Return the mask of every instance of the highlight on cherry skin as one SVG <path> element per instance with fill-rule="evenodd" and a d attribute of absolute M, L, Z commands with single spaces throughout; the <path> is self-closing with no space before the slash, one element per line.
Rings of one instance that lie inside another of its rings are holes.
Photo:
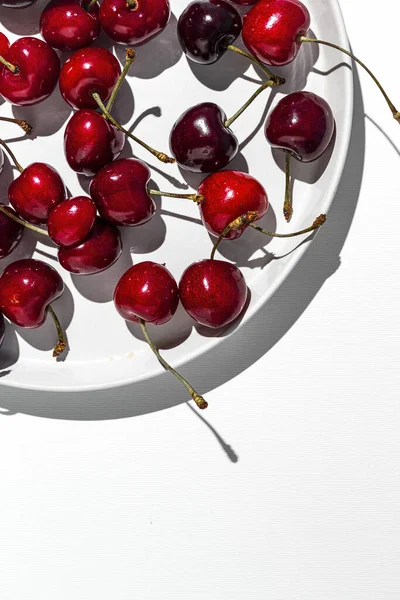
<path fill-rule="evenodd" d="M 64 51 L 73 51 L 90 45 L 100 36 L 101 28 L 99 18 L 99 6 L 97 2 L 90 2 L 90 0 L 51 0 L 44 8 L 40 18 L 40 32 L 44 40 L 52 47 Z"/>

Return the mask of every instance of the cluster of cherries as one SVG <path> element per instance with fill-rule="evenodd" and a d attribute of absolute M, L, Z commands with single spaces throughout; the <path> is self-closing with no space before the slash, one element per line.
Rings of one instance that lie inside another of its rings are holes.
<path fill-rule="evenodd" d="M 222 328 L 233 322 L 244 311 L 248 291 L 244 276 L 236 265 L 213 258 L 221 240 L 236 240 L 250 227 L 264 234 L 277 237 L 290 237 L 313 231 L 324 223 L 326 215 L 320 215 L 310 227 L 299 232 L 283 234 L 265 231 L 255 224 L 268 210 L 268 194 L 258 181 L 244 172 L 223 170 L 238 152 L 238 141 L 230 126 L 264 90 L 285 82 L 269 68 L 282 66 L 294 61 L 302 43 L 321 43 L 349 53 L 331 43 L 307 37 L 310 24 L 309 11 L 299 0 L 196 0 L 190 3 L 178 20 L 178 39 L 188 59 L 206 65 L 217 62 L 228 50 L 244 56 L 261 68 L 267 79 L 230 119 L 215 103 L 202 103 L 188 109 L 173 126 L 170 137 L 171 156 L 151 147 L 128 131 L 112 115 L 112 108 L 119 89 L 135 58 L 133 47 L 148 41 L 165 28 L 170 16 L 169 0 L 103 0 L 100 7 L 97 0 L 52 0 L 41 13 L 40 27 L 43 40 L 24 36 L 12 44 L 0 32 L 0 94 L 13 105 L 28 106 L 50 97 L 58 81 L 62 97 L 75 110 L 65 129 L 64 148 L 67 161 L 73 172 L 92 177 L 88 196 L 69 198 L 59 173 L 50 165 L 38 162 L 22 167 L 8 145 L 0 139 L 0 171 L 4 162 L 3 147 L 20 173 L 7 190 L 10 207 L 0 204 L 0 259 L 9 255 L 19 243 L 25 227 L 50 237 L 58 247 L 58 259 L 64 269 L 77 275 L 93 275 L 106 269 L 116 262 L 123 250 L 118 227 L 139 226 L 149 221 L 156 212 L 155 195 L 183 198 L 197 203 L 204 226 L 216 239 L 210 258 L 191 264 L 184 273 L 178 285 L 165 266 L 148 261 L 135 264 L 122 276 L 115 289 L 114 300 L 117 311 L 125 320 L 140 323 L 145 338 L 163 366 L 177 376 L 201 409 L 208 404 L 163 358 L 149 338 L 146 323 L 163 324 L 173 317 L 180 301 L 190 316 L 205 327 Z M 286 154 L 286 186 L 283 209 L 287 222 L 293 215 L 290 168 L 291 158 L 304 162 L 314 161 L 326 151 L 334 134 L 334 117 L 327 102 L 315 94 L 301 91 L 284 96 L 268 116 L 265 131 L 267 142 Z M 55 269 L 40 260 L 25 259 L 9 264 L 0 277 L 0 345 L 5 331 L 3 315 L 19 327 L 40 328 L 49 313 L 53 317 L 59 336 L 53 355 L 58 356 L 67 349 L 67 340 L 51 304 L 63 293 L 63 280 Z M 177 162 L 183 169 L 208 174 L 194 194 L 176 194 L 149 189 L 150 170 L 144 162 L 133 158 L 119 159 L 127 136 L 165 163 Z M 92 46 L 102 29 L 116 42 L 128 45 L 124 69 L 108 50 Z M 35 0 L 0 0 L 2 6 L 24 8 Z M 367 69 L 381 90 L 396 120 L 400 121 L 400 115 L 373 74 Z M 5 121 L 15 121 L 28 135 L 32 128 L 25 121 L 0 117 Z M 54 49 L 74 52 L 63 65 Z M 254 6 L 242 18 L 233 4 Z M 233 45 L 240 34 L 249 53 Z"/>

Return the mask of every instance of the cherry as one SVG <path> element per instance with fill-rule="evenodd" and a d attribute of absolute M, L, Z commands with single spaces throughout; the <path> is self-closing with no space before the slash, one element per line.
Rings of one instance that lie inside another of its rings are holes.
<path fill-rule="evenodd" d="M 241 271 L 234 265 L 225 261 L 206 259 L 190 265 L 184 272 L 179 284 L 179 292 L 182 304 L 189 315 L 199 323 L 211 328 L 221 328 L 233 322 L 241 313 L 245 306 L 247 298 L 247 287 L 245 279 Z"/>
<path fill-rule="evenodd" d="M 0 32 L 0 54 L 1 56 L 5 56 L 7 53 L 9 49 L 10 44 L 8 39 L 4 34 Z"/>
<path fill-rule="evenodd" d="M 13 161 L 20 174 L 10 185 L 8 191 L 8 196 L 10 203 L 22 218 L 31 223 L 46 223 L 51 209 L 64 200 L 66 196 L 66 192 L 64 184 L 60 176 L 56 170 L 48 164 L 37 162 L 30 165 L 24 169 L 18 162 L 8 146 L 0 139 L 0 144 L 5 147 Z"/>
<path fill-rule="evenodd" d="M 5 334 L 5 321 L 3 316 L 1 312 L 0 315 L 0 348 L 4 340 Z"/>
<path fill-rule="evenodd" d="M 363 62 L 347 50 L 333 43 L 306 36 L 310 25 L 310 14 L 305 5 L 299 0 L 261 0 L 243 17 L 243 28 L 242 35 L 244 43 L 250 52 L 266 65 L 279 66 L 288 64 L 294 60 L 303 42 L 325 45 L 335 49 L 349 56 L 367 72 L 381 91 L 395 119 L 400 123 L 400 113 L 391 101 L 377 78 Z"/>
<path fill-rule="evenodd" d="M 275 85 L 274 80 L 268 80 L 257 90 L 239 111 L 228 120 L 223 110 L 216 103 L 205 102 L 190 108 L 178 118 L 172 129 L 170 136 L 170 148 L 178 164 L 184 169 L 195 172 L 209 173 L 224 168 L 235 156 L 238 150 L 238 140 L 230 129 L 231 124 L 239 117 L 264 89 Z"/>
<path fill-rule="evenodd" d="M 147 330 L 146 321 L 156 325 L 163 324 L 170 320 L 175 313 L 179 303 L 179 296 L 177 284 L 170 272 L 162 265 L 150 261 L 146 261 L 135 265 L 126 271 L 117 284 L 114 295 L 114 302 L 117 310 L 124 319 L 131 322 L 139 322 L 143 333 L 148 344 L 164 368 L 169 371 L 184 385 L 199 408 L 203 409 L 207 408 L 207 403 L 180 374 L 167 363 L 151 340 Z"/>
<path fill-rule="evenodd" d="M 101 272 L 114 264 L 119 257 L 122 251 L 122 244 L 120 234 L 116 227 L 97 217 L 89 234 L 84 240 L 77 245 L 70 247 L 60 247 L 58 253 L 58 259 L 63 268 L 72 273 L 83 275 L 89 275 Z"/>
<path fill-rule="evenodd" d="M 171 12 L 169 0 L 103 0 L 100 10 L 99 18 L 104 31 L 114 40 L 121 43 L 135 46 L 148 41 L 161 32 L 166 26 L 169 20 Z"/>
<path fill-rule="evenodd" d="M 333 137 L 335 125 L 331 108 L 325 100 L 313 93 L 307 92 L 295 92 L 281 99 L 269 115 L 265 129 L 265 134 L 268 141 L 272 146 L 286 152 L 286 188 L 284 208 L 284 213 L 286 220 L 290 220 L 293 211 L 292 206 L 292 197 L 290 177 L 290 160 L 291 156 L 302 162 L 310 162 L 317 159 L 325 152 Z"/>
<path fill-rule="evenodd" d="M 60 72 L 60 61 L 54 49 L 45 42 L 32 37 L 23 37 L 16 40 L 5 53 L 0 55 L 0 94 L 7 100 L 15 105 L 26 106 L 38 103 L 49 97 L 55 88 Z"/>
<path fill-rule="evenodd" d="M 4 258 L 10 254 L 18 245 L 22 237 L 24 227 L 20 224 L 8 217 L 4 212 L 0 212 L 0 259 Z M 6 211 L 17 215 L 11 208 L 7 207 Z"/>
<path fill-rule="evenodd" d="M 94 224 L 96 216 L 96 206 L 90 198 L 83 196 L 79 196 L 65 200 L 56 206 L 50 213 L 47 224 L 49 236 L 57 245 L 67 247 L 73 246 L 78 244 L 88 236 Z"/>
<path fill-rule="evenodd" d="M 105 49 L 97 47 L 88 47 L 76 51 L 65 63 L 61 69 L 60 80 L 60 90 L 64 100 L 74 108 L 82 109 L 85 108 L 96 108 L 97 104 L 91 95 L 96 92 L 100 97 L 102 101 L 108 101 L 121 73 L 121 69 L 118 61 L 112 53 Z"/>
<path fill-rule="evenodd" d="M 51 0 L 42 12 L 40 20 L 40 26 L 41 34 L 45 41 L 53 47 L 62 50 L 76 50 L 91 45 L 98 37 L 101 30 L 99 19 L 99 7 L 96 0 L 89 8 L 87 0 Z"/>
<path fill-rule="evenodd" d="M 104 166 L 111 162 L 119 156 L 125 144 L 125 135 L 113 126 L 96 111 L 89 109 L 83 109 L 76 112 L 70 119 L 65 130 L 64 139 L 64 149 L 67 161 L 73 171 L 89 176 L 92 176 Z"/>
<path fill-rule="evenodd" d="M 37 328 L 43 324 L 49 311 L 55 322 L 59 338 L 58 342 L 54 350 L 53 356 L 59 356 L 66 348 L 66 341 L 58 320 L 50 304 L 62 295 L 64 288 L 63 282 L 57 271 L 52 267 L 44 262 L 33 259 L 22 259 L 7 266 L 0 278 L 0 310 L 12 323 L 25 328 Z"/>
<path fill-rule="evenodd" d="M 206 228 L 213 236 L 219 236 L 230 223 L 248 211 L 257 211 L 257 220 L 264 216 L 268 208 L 268 199 L 265 189 L 255 178 L 239 171 L 220 171 L 208 176 L 200 185 L 198 193 L 202 198 L 200 205 L 201 217 Z M 231 229 L 224 239 L 238 239 L 246 228 L 245 224 L 237 229 Z"/>

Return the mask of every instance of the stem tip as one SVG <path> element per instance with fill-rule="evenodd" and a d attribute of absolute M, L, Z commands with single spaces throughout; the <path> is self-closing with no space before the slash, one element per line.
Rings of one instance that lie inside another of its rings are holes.
<path fill-rule="evenodd" d="M 66 342 L 64 341 L 59 341 L 55 347 L 53 351 L 53 357 L 56 358 L 62 354 L 66 350 L 67 346 Z"/>
<path fill-rule="evenodd" d="M 283 213 L 286 220 L 288 223 L 291 219 L 293 214 L 293 208 L 290 202 L 291 201 L 285 200 L 284 204 Z"/>
<path fill-rule="evenodd" d="M 206 400 L 201 396 L 194 392 L 194 393 L 190 394 L 192 395 L 192 398 L 195 402 L 199 409 L 203 410 L 207 408 L 208 406 L 208 404 Z"/>

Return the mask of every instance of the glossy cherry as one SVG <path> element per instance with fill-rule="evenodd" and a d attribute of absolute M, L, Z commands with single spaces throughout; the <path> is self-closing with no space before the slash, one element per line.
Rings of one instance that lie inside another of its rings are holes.
<path fill-rule="evenodd" d="M 82 109 L 85 108 L 97 108 L 97 104 L 92 97 L 92 93 L 98 93 L 102 101 L 106 102 L 109 98 L 118 80 L 121 73 L 120 64 L 113 54 L 105 49 L 97 47 L 89 47 L 78 50 L 66 61 L 61 70 L 60 79 L 60 90 L 64 100 L 74 108 Z"/>
<path fill-rule="evenodd" d="M 23 226 L 17 223 L 2 212 L 0 212 L 0 259 L 4 258 L 10 254 L 18 245 L 22 237 L 24 228 Z M 15 215 L 17 214 L 8 206 L 6 210 Z"/>
<path fill-rule="evenodd" d="M 58 259 L 63 268 L 72 273 L 83 275 L 89 275 L 101 272 L 114 264 L 119 257 L 122 251 L 122 244 L 120 234 L 116 227 L 97 217 L 89 234 L 82 242 L 75 246 L 66 248 L 62 246 L 58 252 Z"/>
<path fill-rule="evenodd" d="M 165 323 L 170 320 L 175 313 L 179 303 L 178 287 L 171 273 L 162 265 L 150 261 L 146 261 L 137 264 L 128 269 L 118 282 L 114 295 L 114 302 L 118 312 L 126 321 L 137 322 L 141 319 L 157 325 Z"/>
<path fill-rule="evenodd" d="M 196 172 L 209 173 L 224 168 L 234 157 L 238 150 L 238 140 L 231 130 L 225 126 L 226 114 L 216 103 L 205 102 L 188 109 L 174 124 L 170 137 L 170 144 L 171 150 L 179 165 L 184 169 Z"/>
<path fill-rule="evenodd" d="M 60 72 L 60 61 L 54 49 L 44 41 L 31 37 L 23 37 L 16 40 L 1 57 L 0 74 L 0 94 L 7 100 L 15 105 L 26 106 L 38 103 L 49 97 L 55 88 Z"/>
<path fill-rule="evenodd" d="M 243 41 L 250 52 L 267 65 L 276 66 L 283 66 L 293 61 L 302 43 L 298 40 L 298 36 L 305 36 L 310 26 L 310 13 L 303 3 L 298 0 L 260 0 L 243 18 Z"/>
<path fill-rule="evenodd" d="M 169 20 L 171 12 L 169 0 L 103 0 L 100 9 L 99 15 L 101 24 L 105 32 L 114 40 L 120 43 L 135 46 L 148 41 L 161 32 L 166 26 Z"/>
<path fill-rule="evenodd" d="M 53 47 L 62 50 L 76 50 L 88 46 L 94 42 L 100 34 L 101 28 L 99 18 L 99 7 L 97 2 L 89 7 L 89 0 L 52 0 L 44 9 L 41 15 L 40 22 L 40 28 L 41 34 L 45 41 Z"/>
<path fill-rule="evenodd" d="M 0 32 L 0 56 L 5 56 L 8 51 L 10 44 L 8 39 L 4 34 Z"/>
<path fill-rule="evenodd" d="M 37 224 L 46 223 L 51 209 L 61 202 L 66 199 L 66 192 L 64 184 L 59 174 L 54 168 L 47 164 L 36 162 L 21 170 L 21 174 L 9 185 L 8 195 L 10 203 L 18 214 L 28 222 Z"/>
<path fill-rule="evenodd" d="M 50 303 L 62 295 L 64 288 L 63 282 L 57 271 L 52 267 L 44 262 L 32 259 L 22 259 L 7 266 L 0 278 L 0 310 L 12 323 L 25 328 L 38 328 L 44 323 L 46 316 L 46 310 Z"/>
<path fill-rule="evenodd" d="M 218 328 L 226 326 L 235 320 L 241 313 L 245 306 L 247 298 L 247 286 L 242 272 L 234 265 L 225 261 L 206 259 L 190 265 L 183 274 L 179 284 L 179 292 L 182 304 L 191 317 L 201 324 L 211 328 Z"/>
<path fill-rule="evenodd" d="M 188 58 L 197 63 L 210 64 L 217 62 L 241 33 L 242 25 L 241 17 L 235 8 L 224 0 L 197 0 L 190 3 L 182 13 L 178 22 L 178 38 L 183 50 Z"/>
<path fill-rule="evenodd" d="M 70 119 L 65 130 L 64 139 L 64 149 L 67 161 L 69 165 L 74 171 L 88 176 L 92 176 L 103 167 L 119 157 L 125 143 L 125 135 L 111 124 L 98 113 L 90 109 L 76 111 Z"/>
<path fill-rule="evenodd" d="M 200 207 L 201 217 L 206 228 L 211 234 L 218 237 L 229 224 L 242 215 L 251 211 L 257 211 L 257 219 L 262 218 L 268 209 L 268 199 L 265 189 L 254 177 L 239 171 L 220 171 L 208 176 L 201 184 L 197 193 L 203 197 Z M 247 226 L 243 226 L 232 230 L 226 235 L 224 239 L 238 239 Z"/>
<path fill-rule="evenodd" d="M 78 244 L 88 236 L 94 224 L 96 216 L 96 206 L 92 200 L 85 196 L 79 196 L 65 200 L 59 204 L 50 212 L 47 224 L 48 233 L 50 237 L 57 245 L 67 247 L 73 246 Z"/>
<path fill-rule="evenodd" d="M 90 184 L 90 194 L 96 204 L 100 214 L 104 219 L 116 225 L 125 226 L 134 226 L 143 224 L 150 220 L 155 211 L 156 206 L 148 191 L 147 186 L 151 176 L 150 171 L 146 164 L 136 159 L 127 158 L 118 160 L 106 166 L 97 173 Z"/>

